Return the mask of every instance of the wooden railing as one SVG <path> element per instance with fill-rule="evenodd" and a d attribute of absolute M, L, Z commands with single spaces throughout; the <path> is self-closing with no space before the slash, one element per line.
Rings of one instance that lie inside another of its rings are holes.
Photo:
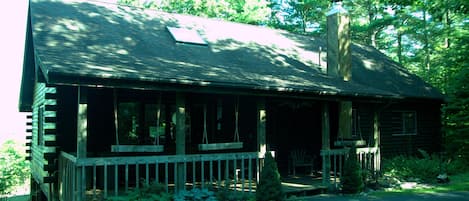
<path fill-rule="evenodd" d="M 69 153 L 61 152 L 59 160 L 59 178 L 60 200 L 65 201 L 100 200 L 108 197 L 121 195 L 130 189 L 141 187 L 142 183 L 147 184 L 154 182 L 165 184 L 167 191 L 183 188 L 227 188 L 244 192 L 253 192 L 258 180 L 260 168 L 259 164 L 262 159 L 257 152 L 233 153 L 211 154 L 181 155 L 153 156 L 139 156 L 84 158 L 78 159 Z M 184 187 L 175 185 L 182 180 Z"/>
<path fill-rule="evenodd" d="M 332 185 L 337 188 L 341 176 L 342 175 L 345 158 L 349 153 L 349 148 L 342 149 L 321 150 L 321 155 L 323 163 L 323 185 Z M 363 148 L 357 148 L 356 152 L 358 161 L 362 171 L 370 172 L 374 174 L 378 172 L 381 166 L 380 161 L 380 149 L 376 147 L 367 147 Z"/>

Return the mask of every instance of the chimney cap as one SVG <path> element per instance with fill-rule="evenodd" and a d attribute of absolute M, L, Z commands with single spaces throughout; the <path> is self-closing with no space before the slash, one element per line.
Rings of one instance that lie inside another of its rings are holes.
<path fill-rule="evenodd" d="M 348 14 L 348 11 L 341 5 L 343 4 L 341 0 L 332 0 L 332 6 L 330 10 L 326 13 L 326 16 L 328 16 L 339 13 L 340 14 Z"/>

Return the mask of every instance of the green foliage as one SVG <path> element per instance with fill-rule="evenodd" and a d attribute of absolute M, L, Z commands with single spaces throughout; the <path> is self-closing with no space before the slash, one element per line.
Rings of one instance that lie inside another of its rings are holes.
<path fill-rule="evenodd" d="M 243 1 L 235 0 L 183 0 L 145 1 L 145 3 L 140 3 L 144 1 L 136 0 L 119 0 L 118 4 L 150 8 L 160 10 L 167 12 L 193 15 L 198 16 L 223 19 L 236 22 L 259 25 L 266 24 L 269 18 L 271 12 L 269 6 L 268 0 Z"/>
<path fill-rule="evenodd" d="M 344 167 L 343 174 L 341 178 L 341 180 L 342 192 L 348 194 L 355 194 L 360 192 L 363 190 L 364 186 L 361 170 L 361 169 L 358 163 L 356 152 L 356 147 L 351 147 L 348 156 L 345 161 L 344 163 Z"/>
<path fill-rule="evenodd" d="M 224 190 L 219 190 L 216 194 L 216 196 L 218 200 L 229 201 L 255 201 L 256 199 L 256 197 L 252 194 L 244 192 L 234 191 L 227 189 L 222 189 Z"/>
<path fill-rule="evenodd" d="M 24 183 L 26 179 L 28 179 L 30 174 L 29 167 L 29 162 L 25 160 L 26 155 L 25 155 L 24 151 L 21 151 L 18 149 L 19 145 L 14 142 L 10 140 L 5 142 L 0 150 L 0 195 L 10 193 L 15 187 Z"/>
<path fill-rule="evenodd" d="M 428 183 L 432 183 L 436 182 L 436 178 L 438 174 L 442 173 L 446 173 L 450 175 L 458 174 L 463 173 L 469 169 L 469 162 L 461 158 L 447 159 L 443 158 L 436 154 L 430 155 L 426 152 L 422 150 L 419 150 L 421 157 L 413 156 L 398 156 L 391 159 L 387 159 L 383 161 L 383 169 L 385 176 L 388 176 L 396 178 L 401 181 L 420 181 Z"/>
<path fill-rule="evenodd" d="M 177 194 L 174 199 L 176 201 L 215 201 L 217 200 L 215 196 L 214 192 L 207 189 L 201 189 L 195 188 L 187 192 L 186 190 L 185 190 Z"/>
<path fill-rule="evenodd" d="M 168 201 L 172 200 L 172 195 L 166 192 L 165 187 L 163 184 L 153 182 L 149 185 L 143 183 L 141 188 L 135 189 L 134 189 L 127 194 L 128 195 L 122 196 L 112 197 L 107 200 L 112 201 Z"/>
<path fill-rule="evenodd" d="M 256 195 L 257 201 L 280 201 L 284 199 L 284 195 L 281 184 L 280 175 L 277 168 L 277 165 L 270 152 L 265 153 L 264 165 L 260 177 L 259 183 L 257 187 Z"/>

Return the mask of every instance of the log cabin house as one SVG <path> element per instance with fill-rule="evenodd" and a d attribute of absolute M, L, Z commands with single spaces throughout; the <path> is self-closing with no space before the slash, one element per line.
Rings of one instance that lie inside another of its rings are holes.
<path fill-rule="evenodd" d="M 437 151 L 441 146 L 440 108 L 444 98 L 437 90 L 374 48 L 351 43 L 348 32 L 348 15 L 339 2 L 335 2 L 328 14 L 328 38 L 324 39 L 294 34 L 269 28 L 118 5 L 101 1 L 65 0 L 61 1 L 30 0 L 19 110 L 28 113 L 28 132 L 32 190 L 34 199 L 53 200 L 86 200 L 117 195 L 152 181 L 166 184 L 168 192 L 186 188 L 229 185 L 234 189 L 252 192 L 258 178 L 264 154 L 268 151 L 274 152 L 281 176 L 288 175 L 305 165 L 304 171 L 311 169 L 321 176 L 325 185 L 336 184 L 347 145 L 354 144 L 360 147 L 357 152 L 364 168 L 379 170 L 381 158 L 399 154 L 412 154 L 418 149 Z"/>

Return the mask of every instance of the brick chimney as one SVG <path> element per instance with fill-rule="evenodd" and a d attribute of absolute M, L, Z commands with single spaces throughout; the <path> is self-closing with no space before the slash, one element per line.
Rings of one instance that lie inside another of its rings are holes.
<path fill-rule="evenodd" d="M 327 14 L 327 71 L 328 75 L 337 77 L 341 77 L 345 81 L 349 81 L 352 75 L 351 70 L 350 31 L 350 21 L 348 13 L 342 6 L 342 1 L 338 0 L 333 0 L 331 9 Z"/>
<path fill-rule="evenodd" d="M 350 81 L 352 77 L 351 70 L 351 53 L 350 46 L 351 42 L 350 35 L 350 21 L 348 13 L 342 6 L 342 1 L 338 0 L 333 0 L 331 8 L 327 15 L 327 71 L 328 75 L 339 78 L 345 81 Z M 352 139 L 352 101 L 341 101 L 338 103 L 339 115 L 338 141 L 341 146 L 346 146 L 344 142 Z"/>

